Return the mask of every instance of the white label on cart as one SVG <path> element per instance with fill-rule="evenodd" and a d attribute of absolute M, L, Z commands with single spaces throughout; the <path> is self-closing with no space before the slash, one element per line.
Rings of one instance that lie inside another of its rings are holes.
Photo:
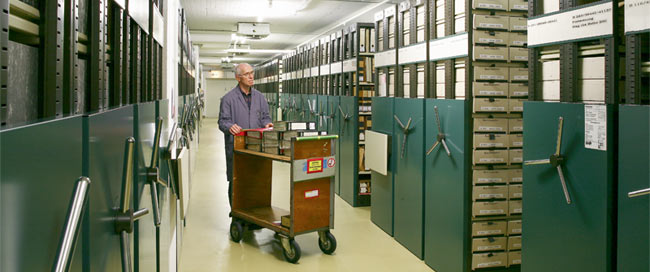
<path fill-rule="evenodd" d="M 319 190 L 317 189 L 313 190 L 307 191 L 303 194 L 305 195 L 305 199 L 315 198 L 319 196 Z"/>
<path fill-rule="evenodd" d="M 626 0 L 625 3 L 625 8 L 624 12 L 625 16 L 625 30 L 626 34 L 630 32 L 634 33 L 635 32 L 642 31 L 650 29 L 650 16 L 648 16 L 648 12 L 650 9 L 650 1 L 646 0 Z"/>
<path fill-rule="evenodd" d="M 585 148 L 606 151 L 607 149 L 607 110 L 605 105 L 585 105 L 585 138 Z"/>
<path fill-rule="evenodd" d="M 594 39 L 604 37 L 610 37 L 613 33 L 613 2 L 607 2 L 600 4 L 587 6 L 582 8 L 571 10 L 550 15 L 531 18 L 528 21 L 528 47 L 535 47 L 558 43 L 565 43 L 578 40 L 589 39 Z"/>

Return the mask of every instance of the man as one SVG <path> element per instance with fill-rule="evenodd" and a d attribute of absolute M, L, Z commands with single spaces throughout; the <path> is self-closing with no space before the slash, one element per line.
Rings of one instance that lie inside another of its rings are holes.
<path fill-rule="evenodd" d="M 227 165 L 227 179 L 229 183 L 228 195 L 230 204 L 232 207 L 232 195 L 234 135 L 239 134 L 243 129 L 260 128 L 264 127 L 268 128 L 273 126 L 269 113 L 269 109 L 267 101 L 261 93 L 253 88 L 254 80 L 254 72 L 252 66 L 246 63 L 241 63 L 235 67 L 235 76 L 239 84 L 227 93 L 221 98 L 221 102 L 218 125 L 220 130 L 224 133 L 226 159 Z"/>

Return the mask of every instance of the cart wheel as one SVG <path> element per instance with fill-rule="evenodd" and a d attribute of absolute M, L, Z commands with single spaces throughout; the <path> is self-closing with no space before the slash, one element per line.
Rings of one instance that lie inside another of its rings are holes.
<path fill-rule="evenodd" d="M 295 240 L 291 239 L 289 242 L 290 249 L 288 251 L 287 249 L 283 247 L 283 254 L 285 258 L 285 260 L 291 263 L 297 263 L 301 256 L 301 252 L 300 248 L 298 244 Z"/>
<path fill-rule="evenodd" d="M 230 234 L 232 241 L 236 242 L 237 244 L 242 239 L 243 233 L 243 229 L 242 224 L 234 219 L 233 219 L 231 224 L 230 227 Z"/>
<path fill-rule="evenodd" d="M 336 240 L 334 236 L 334 235 L 329 232 L 325 232 L 325 241 L 319 237 L 318 241 L 319 247 L 323 253 L 330 255 L 336 250 L 337 244 Z"/>

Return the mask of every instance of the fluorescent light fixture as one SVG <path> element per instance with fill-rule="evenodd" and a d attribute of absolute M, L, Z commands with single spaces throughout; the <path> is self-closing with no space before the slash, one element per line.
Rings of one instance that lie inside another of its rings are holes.
<path fill-rule="evenodd" d="M 277 53 L 286 54 L 292 52 L 292 50 L 288 50 L 268 49 L 226 49 L 225 51 L 229 53 L 239 53 L 260 54 L 273 54 Z"/>
<path fill-rule="evenodd" d="M 310 43 L 315 40 L 326 34 L 327 34 L 333 30 L 338 28 L 359 17 L 374 9 L 379 7 L 384 4 L 388 2 L 390 2 L 390 0 L 385 0 L 369 7 L 358 12 L 352 16 L 347 18 L 341 22 L 340 23 L 336 23 L 332 25 L 325 31 L 317 35 L 313 38 L 306 41 L 295 47 L 299 48 L 306 44 Z"/>

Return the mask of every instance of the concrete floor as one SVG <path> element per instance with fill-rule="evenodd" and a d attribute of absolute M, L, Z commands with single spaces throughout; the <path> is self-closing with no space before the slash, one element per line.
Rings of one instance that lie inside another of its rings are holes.
<path fill-rule="evenodd" d="M 335 200 L 335 227 L 332 231 L 337 240 L 338 247 L 332 256 L 323 254 L 318 247 L 316 232 L 295 237 L 302 251 L 302 256 L 297 265 L 285 262 L 279 241 L 274 238 L 274 232 L 264 229 L 246 233 L 241 243 L 233 243 L 229 237 L 229 227 L 230 221 L 225 170 L 223 134 L 219 131 L 216 119 L 205 119 L 202 126 L 196 168 L 192 178 L 191 197 L 183 240 L 180 266 L 182 272 L 199 271 L 388 271 L 432 271 L 429 267 L 370 221 L 370 207 L 353 208 L 337 196 Z M 287 181 L 289 174 L 289 164 L 274 162 L 272 205 L 289 210 L 289 185 Z"/>

